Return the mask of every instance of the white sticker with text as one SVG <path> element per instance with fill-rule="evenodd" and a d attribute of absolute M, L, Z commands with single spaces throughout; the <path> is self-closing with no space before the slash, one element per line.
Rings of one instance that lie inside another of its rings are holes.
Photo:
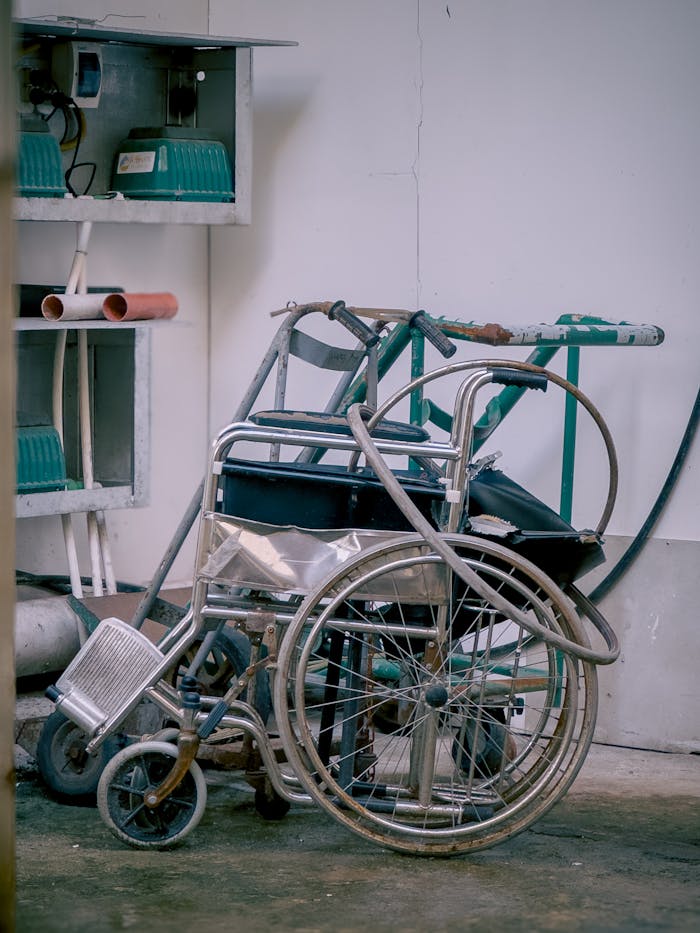
<path fill-rule="evenodd" d="M 122 153 L 119 154 L 117 162 L 117 175 L 133 173 L 147 173 L 152 172 L 155 164 L 156 151 L 138 151 L 140 152 Z"/>

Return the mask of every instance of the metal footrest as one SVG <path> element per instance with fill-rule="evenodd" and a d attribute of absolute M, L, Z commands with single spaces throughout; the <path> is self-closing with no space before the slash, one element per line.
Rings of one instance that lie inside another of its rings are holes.
<path fill-rule="evenodd" d="M 103 724 L 143 691 L 154 672 L 164 659 L 163 653 L 143 634 L 118 618 L 109 618 L 102 621 L 55 684 L 56 705 L 65 715 L 91 735 Z"/>

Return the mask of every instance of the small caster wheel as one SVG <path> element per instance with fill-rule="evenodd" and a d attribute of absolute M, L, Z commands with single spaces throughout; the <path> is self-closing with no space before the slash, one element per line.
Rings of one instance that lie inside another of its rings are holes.
<path fill-rule="evenodd" d="M 42 778 L 52 795 L 62 802 L 91 806 L 95 805 L 98 782 L 105 766 L 121 747 L 120 741 L 114 736 L 107 738 L 94 756 L 86 753 L 87 735 L 60 711 L 56 710 L 47 719 L 42 727 L 37 746 L 37 765 Z"/>
<path fill-rule="evenodd" d="M 170 771 L 178 754 L 176 746 L 165 742 L 147 741 L 129 746 L 117 754 L 104 769 L 97 789 L 97 803 L 100 814 L 111 832 L 124 843 L 139 849 L 167 849 L 178 845 L 198 824 L 204 812 L 207 794 L 205 780 L 199 765 L 193 761 L 182 781 L 172 794 L 154 808 L 147 807 L 145 801 L 147 791 L 159 785 Z"/>
<path fill-rule="evenodd" d="M 277 821 L 283 819 L 290 809 L 290 803 L 282 797 L 270 786 L 256 788 L 255 793 L 255 806 L 256 810 L 265 820 L 272 821 Z"/>

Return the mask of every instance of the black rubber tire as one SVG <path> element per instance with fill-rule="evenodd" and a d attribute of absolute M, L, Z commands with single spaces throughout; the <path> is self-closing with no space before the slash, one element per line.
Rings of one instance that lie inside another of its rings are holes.
<path fill-rule="evenodd" d="M 486 777 L 497 776 L 503 765 L 504 755 L 508 760 L 508 737 L 503 710 L 495 709 L 477 726 L 475 722 L 467 723 L 460 741 L 460 733 L 458 732 L 453 744 L 452 755 L 455 762 L 462 771 L 468 772 L 472 759 L 477 776 Z"/>
<path fill-rule="evenodd" d="M 36 756 L 39 772 L 52 796 L 64 803 L 88 806 L 95 806 L 97 787 L 104 767 L 123 745 L 118 736 L 110 736 L 94 755 L 88 755 L 85 750 L 87 738 L 84 732 L 57 709 L 46 720 L 39 737 Z"/>
<path fill-rule="evenodd" d="M 221 664 L 210 656 L 201 667 L 197 676 L 201 684 L 203 693 L 216 696 L 224 694 L 232 678 L 240 676 L 248 666 L 250 659 L 250 642 L 243 632 L 230 628 L 224 628 L 217 637 L 215 648 L 222 652 L 225 663 Z M 268 672 L 263 669 L 257 672 L 255 682 L 255 707 L 265 724 L 272 711 L 272 700 Z M 176 684 L 187 662 L 183 660 L 175 674 L 174 683 Z M 192 658 L 199 645 L 197 641 L 190 651 Z M 246 690 L 240 698 L 246 700 Z"/>

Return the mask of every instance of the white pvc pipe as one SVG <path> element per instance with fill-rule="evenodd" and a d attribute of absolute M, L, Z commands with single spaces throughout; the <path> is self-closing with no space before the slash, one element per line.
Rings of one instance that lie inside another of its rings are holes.
<path fill-rule="evenodd" d="M 72 595 L 81 600 L 83 596 L 83 591 L 77 549 L 72 520 L 72 516 L 69 512 L 61 515 L 62 527 L 69 569 L 69 575 Z"/>
<path fill-rule="evenodd" d="M 104 570 L 105 587 L 107 595 L 113 595 L 117 593 L 117 587 L 111 554 L 111 549 L 108 534 L 105 514 L 103 510 L 98 510 L 95 514 L 96 516 L 99 540 Z"/>
<path fill-rule="evenodd" d="M 56 336 L 56 344 L 54 353 L 52 403 L 52 417 L 54 426 L 58 434 L 62 450 L 64 447 L 63 420 L 63 380 L 66 340 L 66 330 L 60 330 Z M 80 599 L 83 595 L 79 563 L 72 522 L 72 516 L 68 514 L 61 514 L 61 521 L 68 563 L 71 591 L 74 597 Z"/>
<path fill-rule="evenodd" d="M 83 222 L 78 225 L 77 242 L 65 294 L 47 296 L 42 303 L 42 312 L 47 319 L 68 321 L 103 317 L 102 308 L 106 294 L 87 294 L 86 275 L 86 258 L 92 222 Z M 100 510 L 86 514 L 93 590 L 95 596 L 103 595 L 102 567 L 107 594 L 115 594 L 117 590 L 104 513 Z M 84 486 L 87 490 L 95 487 L 94 481 L 87 340 L 87 332 L 78 331 L 78 378 L 80 431 Z M 66 331 L 61 329 L 58 333 L 54 361 L 53 386 L 53 420 L 63 448 L 63 390 Z M 82 598 L 83 592 L 71 514 L 62 514 L 61 519 L 68 562 L 72 593 L 77 598 Z"/>
<path fill-rule="evenodd" d="M 59 436 L 62 449 L 64 449 L 63 416 L 63 385 L 66 337 L 66 332 L 62 331 L 57 334 L 57 339 L 54 357 L 53 386 L 52 392 L 53 424 Z M 77 550 L 73 528 L 71 514 L 61 514 L 61 521 L 68 563 L 72 594 L 77 598 L 82 598 L 83 594 Z M 83 222 L 79 225 L 76 247 L 66 289 L 66 296 L 75 294 L 83 268 L 92 226 L 92 222 Z"/>
<path fill-rule="evenodd" d="M 87 512 L 87 526 L 92 582 L 92 591 L 94 596 L 99 597 L 104 596 L 100 545 L 99 534 L 95 511 Z"/>
<path fill-rule="evenodd" d="M 99 596 L 103 595 L 102 569 L 104 569 L 104 581 L 106 593 L 111 596 L 117 593 L 117 589 L 104 511 L 97 510 L 87 514 L 88 532 L 94 595 Z M 92 447 L 92 436 L 87 345 L 87 333 L 83 331 L 78 334 L 79 348 L 79 382 L 81 433 L 81 453 L 83 461 L 84 484 L 86 488 L 95 488 Z M 86 264 L 84 259 L 81 266 L 78 283 L 81 293 L 77 298 L 90 299 L 94 296 L 85 295 L 86 283 Z M 94 298 L 102 300 L 104 296 L 95 294 Z"/>
<path fill-rule="evenodd" d="M 78 368 L 80 433 L 83 474 L 83 484 L 85 489 L 94 489 L 94 483 L 90 404 L 88 357 L 87 330 L 78 330 Z M 96 515 L 94 511 L 87 513 L 87 526 L 92 580 L 93 596 L 103 596 L 103 587 L 100 542 Z M 83 296 L 86 292 L 86 277 L 85 250 L 83 250 L 83 259 L 78 272 L 78 288 Z"/>
<path fill-rule="evenodd" d="M 65 291 L 65 295 L 71 295 L 77 293 L 81 275 L 84 273 L 85 262 L 90 235 L 92 227 L 92 222 L 83 221 L 79 224 L 78 228 L 76 248 L 68 280 Z"/>
<path fill-rule="evenodd" d="M 104 319 L 103 308 L 103 303 L 108 293 L 91 293 L 87 294 L 49 294 L 42 300 L 41 309 L 44 318 L 53 321 L 68 321 L 92 319 Z"/>

